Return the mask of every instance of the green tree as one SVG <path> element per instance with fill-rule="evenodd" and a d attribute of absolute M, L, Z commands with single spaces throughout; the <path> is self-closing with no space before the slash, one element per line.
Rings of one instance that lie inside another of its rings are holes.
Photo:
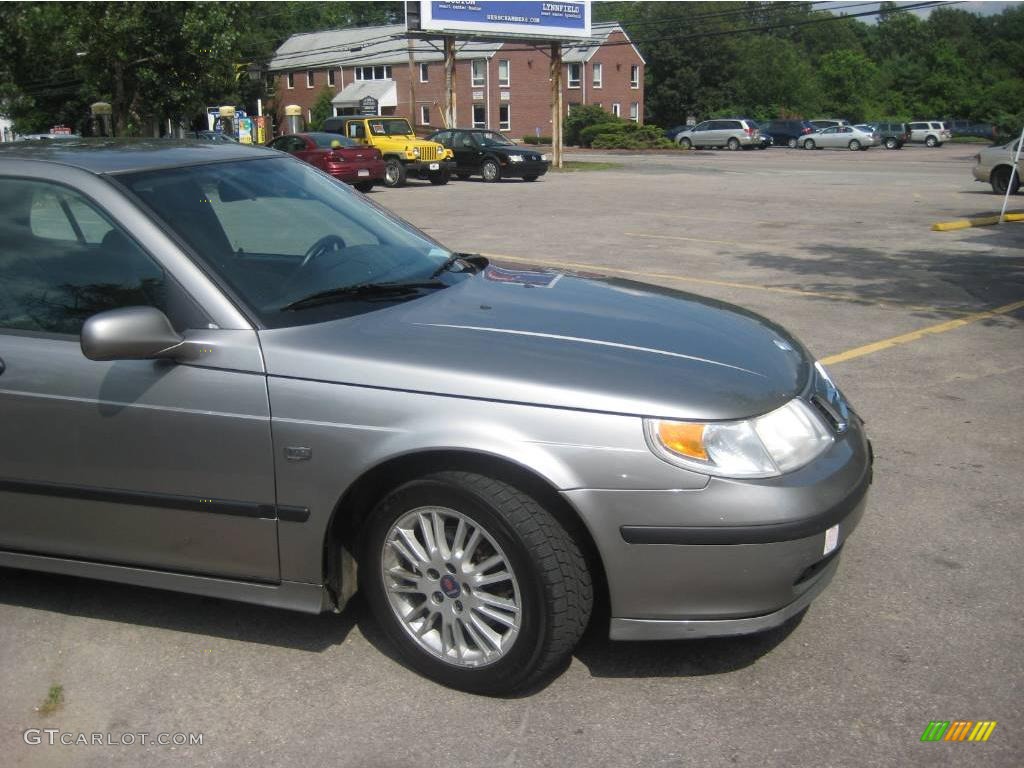
<path fill-rule="evenodd" d="M 331 100 L 335 94 L 330 89 L 325 87 L 320 91 L 314 104 L 311 109 L 311 117 L 310 130 L 318 131 L 322 129 L 324 121 L 333 114 L 333 112 Z"/>

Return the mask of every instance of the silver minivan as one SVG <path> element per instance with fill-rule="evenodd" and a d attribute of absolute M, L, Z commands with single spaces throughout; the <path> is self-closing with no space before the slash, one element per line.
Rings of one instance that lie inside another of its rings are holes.
<path fill-rule="evenodd" d="M 680 147 L 687 149 L 694 147 L 725 147 L 731 151 L 760 145 L 760 132 L 756 124 L 745 119 L 715 119 L 702 122 L 677 134 L 675 140 Z"/>

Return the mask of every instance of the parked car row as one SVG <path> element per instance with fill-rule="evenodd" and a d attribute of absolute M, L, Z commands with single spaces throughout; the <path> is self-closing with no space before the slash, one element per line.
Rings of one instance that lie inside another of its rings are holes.
<path fill-rule="evenodd" d="M 453 175 L 462 180 L 478 174 L 486 182 L 496 182 L 504 178 L 519 178 L 531 183 L 547 173 L 551 163 L 548 156 L 530 147 L 522 147 L 498 132 L 484 129 L 449 129 L 437 131 L 423 139 L 416 138 L 407 120 L 400 118 L 359 116 L 328 118 L 323 131 L 289 134 L 274 139 L 266 146 L 294 155 L 364 192 L 379 184 L 389 187 L 402 187 L 410 175 L 426 178 L 434 185 L 446 185 Z"/>
<path fill-rule="evenodd" d="M 666 132 L 666 136 L 683 148 L 722 147 L 732 150 L 772 146 L 787 146 L 791 148 L 818 149 L 825 147 L 843 147 L 852 150 L 862 150 L 879 145 L 891 150 L 901 148 L 908 143 L 919 143 L 931 147 L 940 146 L 952 137 L 952 131 L 941 121 L 923 121 L 906 124 L 895 122 L 869 122 L 851 126 L 846 120 L 835 118 L 810 120 L 794 119 L 781 119 L 766 121 L 760 124 L 750 118 L 730 118 L 704 121 L 693 126 L 677 126 Z"/>

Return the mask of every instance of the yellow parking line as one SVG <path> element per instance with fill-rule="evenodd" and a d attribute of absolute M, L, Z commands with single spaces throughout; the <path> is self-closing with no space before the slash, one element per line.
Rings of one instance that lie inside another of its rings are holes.
<path fill-rule="evenodd" d="M 511 256 L 503 254 L 483 253 L 489 259 L 560 268 L 580 269 L 598 273 L 613 273 L 635 278 L 660 279 L 688 283 L 759 291 L 855 303 L 870 306 L 893 307 L 914 311 L 932 312 L 951 315 L 970 315 L 968 311 L 921 305 L 913 305 L 896 302 L 869 300 L 845 294 L 813 291 L 798 289 L 682 276 L 664 273 L 648 272 L 575 262 L 544 260 L 546 259 Z"/>
<path fill-rule="evenodd" d="M 664 239 L 704 243 L 721 244 L 749 248 L 754 247 L 759 248 L 763 246 L 753 246 L 748 243 L 744 243 L 736 241 L 698 238 L 680 236 L 647 234 L 643 233 L 623 232 L 627 236 L 651 239 Z"/>
<path fill-rule="evenodd" d="M 1024 300 L 1005 305 L 989 310 L 968 315 L 964 317 L 927 327 L 922 329 L 851 349 L 822 359 L 821 362 L 826 365 L 844 362 L 870 354 L 921 339 L 928 335 L 933 335 L 950 331 L 981 320 L 988 319 L 1024 308 Z"/>

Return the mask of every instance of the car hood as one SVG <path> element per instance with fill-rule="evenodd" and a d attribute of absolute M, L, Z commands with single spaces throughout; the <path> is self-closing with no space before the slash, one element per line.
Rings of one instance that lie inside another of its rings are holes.
<path fill-rule="evenodd" d="M 764 413 L 781 405 L 803 389 L 812 363 L 804 348 L 781 328 L 754 314 L 726 304 L 661 287 L 623 280 L 538 271 L 501 269 L 492 265 L 481 273 L 420 298 L 351 317 L 305 326 L 259 331 L 269 375 L 407 391 L 623 414 L 685 419 L 732 419 Z"/>

